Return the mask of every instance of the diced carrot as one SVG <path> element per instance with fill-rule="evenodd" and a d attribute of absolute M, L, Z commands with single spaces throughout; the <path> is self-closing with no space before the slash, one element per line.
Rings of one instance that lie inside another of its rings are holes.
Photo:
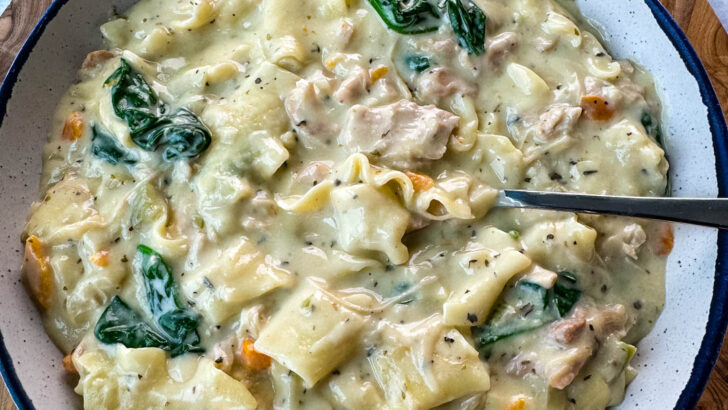
<path fill-rule="evenodd" d="M 508 408 L 508 410 L 525 410 L 526 405 L 526 401 L 524 397 L 519 397 L 511 403 Z"/>
<path fill-rule="evenodd" d="M 410 171 L 406 171 L 405 173 L 412 183 L 415 191 L 422 191 L 427 190 L 434 187 L 434 181 L 429 176 L 422 174 Z"/>
<path fill-rule="evenodd" d="M 78 373 L 77 369 L 76 369 L 72 359 L 72 354 L 67 354 L 62 360 L 62 365 L 64 369 L 70 373 L 78 374 Z"/>
<path fill-rule="evenodd" d="M 84 125 L 82 114 L 79 112 L 71 112 L 68 116 L 64 125 L 62 133 L 62 138 L 69 141 L 75 141 L 81 137 L 83 133 Z"/>
<path fill-rule="evenodd" d="M 250 339 L 244 339 L 242 345 L 241 357 L 244 365 L 247 369 L 257 371 L 267 369 L 271 364 L 271 359 L 270 357 L 255 350 L 254 345 L 254 340 Z"/>
<path fill-rule="evenodd" d="M 90 256 L 89 260 L 96 265 L 100 267 L 105 267 L 109 265 L 109 262 L 110 256 L 108 251 L 100 251 Z"/>
<path fill-rule="evenodd" d="M 660 224 L 659 231 L 659 236 L 655 248 L 655 254 L 662 256 L 666 256 L 670 254 L 673 248 L 674 244 L 674 233 L 673 229 L 672 224 L 666 222 Z"/>
<path fill-rule="evenodd" d="M 26 240 L 24 264 L 23 267 L 23 273 L 28 287 L 40 305 L 46 309 L 50 307 L 53 284 L 53 270 L 46 254 L 42 241 L 36 236 L 32 235 Z"/>
<path fill-rule="evenodd" d="M 371 79 L 372 84 L 373 83 L 384 77 L 388 72 L 390 70 L 385 66 L 380 66 L 373 70 L 370 75 Z"/>
<path fill-rule="evenodd" d="M 586 117 L 591 120 L 600 121 L 608 121 L 614 116 L 614 112 L 609 106 L 609 102 L 598 96 L 584 96 L 581 100 L 581 107 Z"/>

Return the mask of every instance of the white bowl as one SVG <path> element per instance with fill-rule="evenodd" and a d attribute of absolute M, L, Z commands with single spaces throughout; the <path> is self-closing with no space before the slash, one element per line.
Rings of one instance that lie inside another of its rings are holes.
<path fill-rule="evenodd" d="M 55 0 L 20 52 L 0 90 L 0 259 L 3 269 L 0 274 L 0 371 L 19 409 L 58 409 L 80 407 L 80 399 L 71 391 L 73 381 L 60 367 L 61 354 L 45 334 L 37 312 L 19 281 L 23 251 L 20 236 L 31 202 L 37 198 L 43 151 L 56 103 L 74 79 L 85 54 L 98 48 L 102 42 L 98 27 L 110 17 L 113 7 L 119 10 L 127 9 L 135 0 Z M 728 133 L 717 99 L 699 59 L 682 32 L 657 0 L 577 0 L 584 14 L 605 30 L 608 47 L 617 57 L 634 59 L 653 73 L 665 107 L 663 122 L 666 133 L 674 196 L 725 196 L 728 191 Z M 728 318 L 728 233 L 683 225 L 676 228 L 675 250 L 668 260 L 666 306 L 652 333 L 640 343 L 635 363 L 640 374 L 628 389 L 622 408 L 692 408 L 700 396 L 720 348 Z"/>

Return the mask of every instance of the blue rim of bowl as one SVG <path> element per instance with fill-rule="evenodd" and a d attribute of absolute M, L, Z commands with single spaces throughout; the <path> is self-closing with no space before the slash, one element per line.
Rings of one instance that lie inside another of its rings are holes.
<path fill-rule="evenodd" d="M 706 332 L 695 360 L 690 377 L 676 404 L 675 409 L 693 408 L 697 403 L 705 387 L 721 348 L 728 321 L 728 294 L 728 231 L 718 231 L 718 251 L 716 263 L 714 286 Z M 689 71 L 697 81 L 703 102 L 708 109 L 708 116 L 716 159 L 716 170 L 720 197 L 725 197 L 728 192 L 728 131 L 721 107 L 709 78 L 697 54 L 684 33 L 665 8 L 656 0 L 644 0 L 658 23 L 680 55 Z M 69 0 L 54 0 L 33 30 L 19 52 L 0 88 L 0 127 L 7 112 L 7 104 L 12 95 L 12 91 L 21 70 L 49 23 Z M 19 410 L 31 409 L 35 408 L 23 387 L 15 371 L 11 358 L 0 332 L 0 374 Z"/>

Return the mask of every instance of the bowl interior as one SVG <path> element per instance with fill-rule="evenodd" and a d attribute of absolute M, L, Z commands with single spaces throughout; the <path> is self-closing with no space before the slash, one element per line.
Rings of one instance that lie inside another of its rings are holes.
<path fill-rule="evenodd" d="M 0 94 L 0 141 L 2 145 L 0 152 L 0 259 L 3 269 L 0 273 L 0 328 L 9 357 L 0 350 L 0 363 L 4 364 L 7 378 L 17 400 L 24 406 L 29 398 L 35 407 L 53 409 L 79 407 L 80 401 L 71 389 L 73 381 L 68 379 L 60 365 L 61 355 L 45 334 L 36 310 L 19 281 L 23 250 L 19 239 L 31 202 L 37 199 L 43 151 L 56 103 L 76 77 L 76 72 L 85 55 L 102 45 L 98 27 L 111 16 L 113 8 L 124 11 L 135 0 L 117 0 L 101 2 L 94 0 L 57 0 L 49 11 L 41 37 L 33 38 L 20 56 Z M 717 196 L 719 186 L 709 112 L 701 92 L 701 83 L 693 75 L 676 47 L 675 36 L 669 38 L 652 12 L 657 0 L 577 0 L 582 12 L 604 31 L 609 48 L 617 57 L 633 59 L 653 73 L 664 105 L 663 117 L 667 151 L 670 158 L 674 196 Z M 621 408 L 670 408 L 675 406 L 689 380 L 706 331 L 713 293 L 718 251 L 718 236 L 715 230 L 678 224 L 676 228 L 675 249 L 668 262 L 666 307 L 652 332 L 641 342 L 634 362 L 640 374 L 628 391 Z M 13 90 L 6 106 L 4 101 Z"/>

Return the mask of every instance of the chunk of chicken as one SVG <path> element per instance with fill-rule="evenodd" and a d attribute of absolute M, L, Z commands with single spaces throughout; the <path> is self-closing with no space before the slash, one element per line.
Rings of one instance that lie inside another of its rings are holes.
<path fill-rule="evenodd" d="M 567 134 L 572 130 L 582 114 L 582 108 L 570 106 L 566 104 L 554 104 L 548 108 L 545 112 L 541 114 L 535 128 L 536 137 L 543 142 L 555 139 Z"/>
<path fill-rule="evenodd" d="M 560 390 L 565 388 L 572 383 L 574 379 L 587 361 L 592 355 L 594 349 L 590 346 L 582 346 L 569 349 L 545 364 L 544 372 L 550 386 Z"/>
<path fill-rule="evenodd" d="M 586 318 L 586 321 L 590 331 L 594 333 L 595 338 L 600 341 L 604 340 L 610 335 L 615 334 L 622 337 L 626 334 L 629 326 L 627 313 L 624 305 L 617 304 L 615 305 L 609 305 L 589 311 Z"/>
<path fill-rule="evenodd" d="M 638 253 L 640 248 L 647 241 L 647 236 L 641 225 L 634 223 L 626 226 L 615 234 L 611 235 L 605 239 L 602 247 L 608 254 L 607 256 L 615 257 L 625 255 L 635 260 L 638 260 Z"/>
<path fill-rule="evenodd" d="M 342 18 L 339 23 L 336 30 L 337 44 L 341 49 L 345 48 L 349 43 L 351 39 L 354 32 L 354 25 L 353 21 L 349 18 Z"/>
<path fill-rule="evenodd" d="M 547 333 L 552 339 L 569 348 L 558 353 L 554 358 L 543 364 L 543 374 L 553 388 L 562 389 L 571 383 L 586 362 L 605 340 L 611 335 L 621 338 L 626 334 L 628 322 L 626 311 L 623 305 L 608 305 L 599 307 L 576 307 L 569 317 L 553 323 L 548 328 Z"/>
<path fill-rule="evenodd" d="M 474 85 L 467 82 L 453 73 L 450 69 L 440 67 L 428 70 L 418 77 L 416 84 L 417 96 L 422 100 L 431 103 L 438 103 L 441 99 L 456 95 L 466 95 L 475 93 L 477 89 Z"/>
<path fill-rule="evenodd" d="M 311 81 L 303 79 L 297 82 L 296 86 L 285 99 L 285 108 L 288 115 L 294 128 L 300 137 L 301 141 L 306 148 L 311 149 L 318 145 L 317 143 L 323 140 L 333 138 L 339 133 L 339 126 L 329 115 L 330 109 L 326 104 L 325 100 L 326 98 L 316 85 Z"/>
<path fill-rule="evenodd" d="M 591 76 L 584 77 L 584 92 L 583 97 L 589 97 L 593 96 L 598 97 L 607 102 L 610 110 L 614 111 L 618 110 L 623 100 L 624 96 L 620 89 L 608 82 Z"/>
<path fill-rule="evenodd" d="M 82 69 L 90 69 L 94 68 L 103 63 L 113 58 L 114 58 L 114 54 L 107 50 L 98 50 L 89 53 L 82 64 Z"/>
<path fill-rule="evenodd" d="M 213 345 L 212 352 L 212 358 L 214 361 L 215 367 L 227 373 L 229 373 L 232 368 L 235 359 L 236 341 L 233 335 Z"/>
<path fill-rule="evenodd" d="M 504 60 L 519 44 L 519 38 L 517 34 L 513 32 L 504 32 L 488 40 L 486 47 L 486 53 L 485 55 L 489 63 L 496 67 L 501 65 Z"/>
<path fill-rule="evenodd" d="M 370 80 L 370 77 L 368 71 L 360 67 L 356 67 L 350 71 L 347 77 L 343 80 L 338 88 L 334 93 L 334 99 L 341 104 L 345 104 L 350 105 L 354 103 L 363 95 L 367 93 L 367 86 Z"/>
<path fill-rule="evenodd" d="M 582 333 L 587 324 L 582 309 L 581 314 L 576 314 L 569 318 L 557 321 L 551 324 L 548 329 L 548 333 L 550 337 L 559 343 L 566 345 L 572 344 Z"/>
<path fill-rule="evenodd" d="M 401 168 L 414 168 L 423 161 L 440 159 L 444 155 L 449 137 L 459 121 L 459 117 L 432 105 L 422 106 L 407 100 L 402 100 L 395 103 L 378 107 L 371 107 L 356 105 L 349 110 L 345 127 L 338 141 L 350 152 L 362 152 L 380 158 L 384 163 Z"/>

